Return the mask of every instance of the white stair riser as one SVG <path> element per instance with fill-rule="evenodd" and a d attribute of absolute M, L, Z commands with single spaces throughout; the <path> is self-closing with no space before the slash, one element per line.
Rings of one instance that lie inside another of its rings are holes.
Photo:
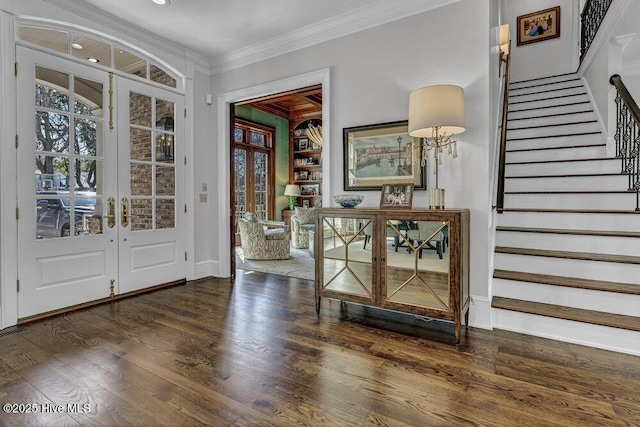
<path fill-rule="evenodd" d="M 572 252 L 585 252 L 615 255 L 621 255 L 640 254 L 640 238 L 624 237 L 593 236 L 527 232 L 499 231 L 496 234 L 496 245 L 498 246 Z M 640 265 L 638 269 L 640 274 Z"/>
<path fill-rule="evenodd" d="M 589 310 L 601 311 L 618 314 L 636 316 L 640 310 L 640 295 L 631 295 L 612 292 L 606 292 L 560 286 L 555 286 L 535 283 L 498 279 L 493 279 L 493 295 L 509 298 L 570 307 Z"/>
<path fill-rule="evenodd" d="M 590 174 L 610 173 L 612 174 L 621 172 L 621 162 L 618 160 L 598 160 L 596 161 L 591 160 L 587 161 L 578 161 L 539 163 L 506 164 L 505 169 L 506 177 L 539 175 L 539 176 L 559 174 Z"/>
<path fill-rule="evenodd" d="M 640 214 L 603 214 L 579 213 L 581 214 L 567 213 L 527 212 L 506 212 L 496 215 L 496 224 L 500 226 L 523 227 L 553 228 L 583 230 L 600 230 L 623 231 L 640 231 Z"/>
<path fill-rule="evenodd" d="M 539 91 L 529 90 L 525 89 L 517 91 L 509 91 L 509 103 L 528 101 L 536 101 L 544 98 L 577 95 L 585 94 L 586 90 L 582 84 L 579 83 L 568 86 L 556 87 L 556 90 L 545 92 L 551 89 L 548 87 L 541 87 Z"/>
<path fill-rule="evenodd" d="M 601 191 L 609 190 L 614 191 L 628 190 L 628 176 L 620 174 L 616 175 L 600 176 L 566 177 L 542 178 L 505 178 L 505 191 L 509 192 L 526 191 Z"/>
<path fill-rule="evenodd" d="M 598 144 L 603 142 L 602 135 L 600 134 L 587 134 L 583 135 L 556 136 L 536 139 L 528 139 L 514 140 L 508 134 L 507 141 L 507 150 L 530 149 L 543 148 L 573 147 L 577 146 Z"/>
<path fill-rule="evenodd" d="M 515 146 L 512 148 L 507 147 L 506 158 L 505 156 L 506 162 L 546 161 L 553 160 L 565 160 L 586 159 L 605 156 L 606 146 L 603 144 L 599 144 L 591 147 L 582 147 L 579 149 L 572 148 L 541 150 L 535 150 L 509 151 L 510 150 L 519 150 Z"/>
<path fill-rule="evenodd" d="M 510 83 L 510 90 L 517 90 L 518 88 L 529 87 L 546 87 L 553 83 L 560 83 L 566 85 L 576 83 L 582 80 L 575 74 L 568 74 L 570 75 L 548 77 L 534 80 L 524 81 L 514 81 Z"/>
<path fill-rule="evenodd" d="M 496 253 L 494 264 L 496 269 L 551 275 L 598 280 L 617 282 L 636 284 L 640 285 L 640 265 L 568 259 L 537 256 L 516 255 L 512 254 Z"/>
<path fill-rule="evenodd" d="M 516 129 L 508 130 L 507 135 L 507 140 L 525 138 L 530 138 L 542 136 L 558 135 L 577 134 L 596 132 L 600 132 L 600 128 L 597 122 L 590 122 L 586 123 L 571 124 L 569 123 L 559 126 L 537 127 L 526 129 Z"/>
<path fill-rule="evenodd" d="M 561 90 L 576 86 L 584 87 L 583 81 L 579 79 L 565 79 L 555 83 L 537 84 L 514 84 L 509 86 L 509 95 L 511 96 L 527 94 L 533 94 L 548 93 L 548 91 L 552 91 Z"/>
<path fill-rule="evenodd" d="M 545 107 L 543 108 L 553 107 L 565 104 L 582 102 L 589 101 L 588 94 L 580 94 L 566 97 L 558 97 L 560 98 L 549 97 L 552 99 L 542 99 L 535 101 L 520 102 L 516 101 L 509 104 L 509 109 L 514 111 L 526 109 L 540 108 Z"/>
<path fill-rule="evenodd" d="M 507 127 L 509 131 L 519 128 L 537 126 L 546 126 L 558 124 L 596 120 L 596 115 L 592 112 L 583 112 L 583 113 L 555 115 L 547 117 L 529 118 L 509 121 Z"/>
<path fill-rule="evenodd" d="M 565 113 L 582 111 L 592 108 L 589 102 L 580 102 L 578 103 L 567 101 L 558 106 L 552 107 L 526 110 L 525 104 L 510 106 L 509 105 L 508 120 L 533 117 L 543 115 L 561 114 Z"/>
<path fill-rule="evenodd" d="M 640 355 L 640 333 L 632 331 L 559 319 L 500 309 L 492 309 L 492 316 L 493 328 L 495 328 L 573 343 L 630 354 Z"/>
<path fill-rule="evenodd" d="M 634 210 L 636 206 L 636 198 L 635 194 L 505 194 L 505 208 L 537 208 L 560 209 L 603 209 Z"/>

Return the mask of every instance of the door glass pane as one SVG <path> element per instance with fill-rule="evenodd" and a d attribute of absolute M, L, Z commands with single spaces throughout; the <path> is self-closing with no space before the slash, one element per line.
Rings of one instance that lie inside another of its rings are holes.
<path fill-rule="evenodd" d="M 36 78 L 35 105 L 38 107 L 64 111 L 70 111 L 69 104 L 69 76 L 68 74 L 42 67 L 36 66 Z"/>
<path fill-rule="evenodd" d="M 168 74 L 163 70 L 156 66 L 152 64 L 150 66 L 150 80 L 175 88 L 176 86 L 176 80 Z"/>
<path fill-rule="evenodd" d="M 175 228 L 175 216 L 176 212 L 174 199 L 156 199 L 156 229 L 160 229 Z"/>
<path fill-rule="evenodd" d="M 266 143 L 266 139 L 264 134 L 254 132 L 250 132 L 251 144 L 259 146 L 264 147 Z"/>
<path fill-rule="evenodd" d="M 69 127 L 70 121 L 69 116 L 50 112 L 37 111 L 35 116 L 36 124 L 35 147 L 36 151 L 42 151 L 60 153 L 69 153 Z"/>
<path fill-rule="evenodd" d="M 59 52 L 68 53 L 69 35 L 67 32 L 44 28 L 28 26 L 20 26 L 20 37 L 21 39 Z"/>
<path fill-rule="evenodd" d="M 153 227 L 153 216 L 152 199 L 131 199 L 130 204 L 131 231 L 151 230 Z"/>
<path fill-rule="evenodd" d="M 156 195 L 161 196 L 175 196 L 175 168 L 173 167 L 156 166 Z"/>
<path fill-rule="evenodd" d="M 98 139 L 103 134 L 102 127 L 103 123 L 92 120 L 76 118 L 75 123 L 74 153 L 84 156 L 95 156 L 102 155 L 102 145 Z"/>
<path fill-rule="evenodd" d="M 152 132 L 149 130 L 145 130 L 131 127 L 130 130 L 130 159 L 134 160 L 151 161 L 152 157 Z"/>
<path fill-rule="evenodd" d="M 111 45 L 94 39 L 89 37 L 78 35 L 73 35 L 72 40 L 72 56 L 83 59 L 95 63 L 99 63 L 107 67 L 111 67 Z"/>
<path fill-rule="evenodd" d="M 144 78 L 146 78 L 147 74 L 146 67 L 147 69 L 147 64 L 145 60 L 123 49 L 116 46 L 114 49 L 114 53 L 115 69 Z"/>
<path fill-rule="evenodd" d="M 238 219 L 246 212 L 246 200 L 247 178 L 246 173 L 247 151 L 235 148 L 234 153 L 234 178 L 235 206 L 235 223 L 237 228 Z"/>
<path fill-rule="evenodd" d="M 142 126 L 150 128 L 152 123 L 152 102 L 151 97 L 144 95 L 131 92 L 130 95 L 130 124 Z"/>
<path fill-rule="evenodd" d="M 156 159 L 158 162 L 169 163 L 174 163 L 174 136 L 170 134 L 162 133 L 157 133 L 156 138 Z"/>
<path fill-rule="evenodd" d="M 237 128 L 236 128 L 234 130 L 234 138 L 235 142 L 244 142 L 244 134 L 243 129 Z"/>
<path fill-rule="evenodd" d="M 100 118 L 102 118 L 104 113 L 102 108 L 103 96 L 103 87 L 102 83 L 93 81 L 76 76 L 74 79 L 74 113 Z"/>
<path fill-rule="evenodd" d="M 36 235 L 38 239 L 81 236 L 102 233 L 102 187 L 104 127 L 103 117 L 103 84 L 80 77 L 58 71 L 36 66 L 35 133 L 35 187 Z M 69 81 L 74 81 L 72 90 Z M 95 210 L 97 204 L 98 208 L 97 216 Z"/>
<path fill-rule="evenodd" d="M 131 196 L 152 196 L 152 166 L 145 164 L 130 164 L 130 174 Z"/>
<path fill-rule="evenodd" d="M 254 155 L 255 190 L 254 195 L 255 213 L 259 219 L 267 219 L 268 208 L 268 155 L 260 152 L 255 152 Z"/>

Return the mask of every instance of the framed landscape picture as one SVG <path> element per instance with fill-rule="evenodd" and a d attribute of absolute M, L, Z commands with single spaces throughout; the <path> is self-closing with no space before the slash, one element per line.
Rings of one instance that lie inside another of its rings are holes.
<path fill-rule="evenodd" d="M 380 190 L 387 183 L 404 184 L 413 184 L 415 189 L 424 189 L 426 168 L 422 168 L 416 158 L 418 151 L 414 144 L 414 139 L 408 133 L 408 121 L 400 121 L 372 125 L 343 128 L 344 160 L 344 190 Z"/>
<path fill-rule="evenodd" d="M 560 37 L 560 6 L 555 7 L 523 15 L 517 17 L 517 44 L 518 46 Z"/>

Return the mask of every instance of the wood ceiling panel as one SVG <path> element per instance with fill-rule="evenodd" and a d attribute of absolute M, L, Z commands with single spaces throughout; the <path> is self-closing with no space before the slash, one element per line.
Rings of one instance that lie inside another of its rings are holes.
<path fill-rule="evenodd" d="M 322 106 L 322 85 L 313 86 L 266 96 L 237 103 L 237 105 L 245 105 L 288 120 L 293 121 L 311 118 L 316 118 L 321 116 Z"/>

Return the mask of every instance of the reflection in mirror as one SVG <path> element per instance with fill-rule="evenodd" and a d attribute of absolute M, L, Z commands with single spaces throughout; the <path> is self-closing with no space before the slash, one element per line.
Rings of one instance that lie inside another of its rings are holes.
<path fill-rule="evenodd" d="M 372 288 L 373 278 L 371 233 L 372 223 L 371 218 L 358 219 L 350 218 L 325 217 L 322 224 L 323 270 L 323 288 L 329 290 L 356 295 L 373 299 Z"/>
<path fill-rule="evenodd" d="M 386 269 L 385 273 L 386 281 L 386 301 L 409 304 L 440 310 L 449 310 L 449 262 L 448 239 L 449 223 L 440 221 L 415 221 L 403 219 L 388 219 L 386 223 Z"/>

